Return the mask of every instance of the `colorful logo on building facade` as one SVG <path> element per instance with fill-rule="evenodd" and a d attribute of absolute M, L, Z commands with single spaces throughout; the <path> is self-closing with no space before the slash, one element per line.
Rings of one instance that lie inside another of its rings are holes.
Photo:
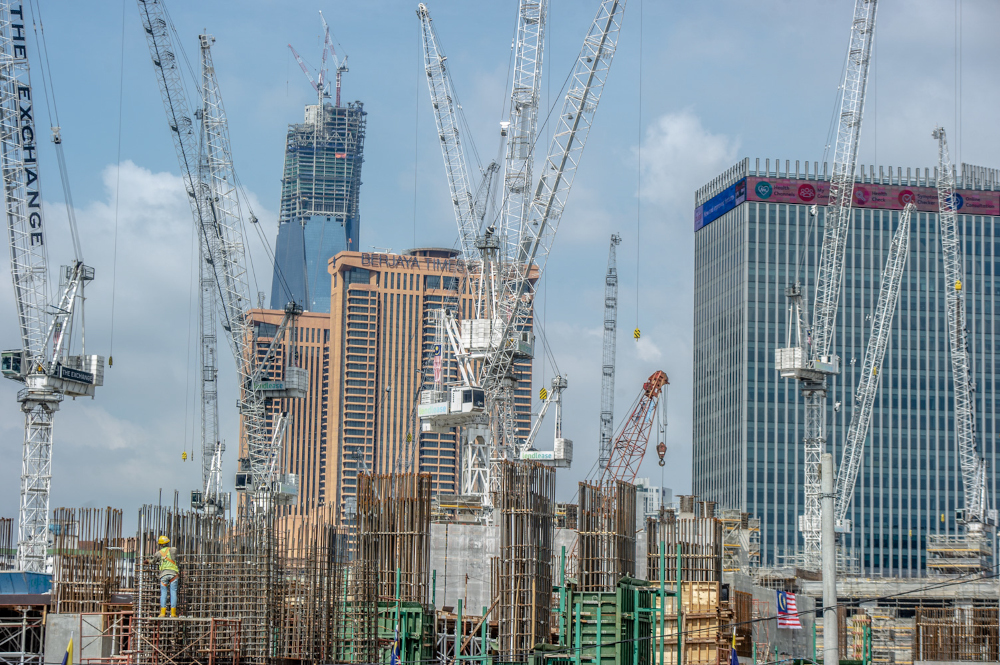
<path fill-rule="evenodd" d="M 798 195 L 801 200 L 807 202 L 813 201 L 816 197 L 816 190 L 814 186 L 808 183 L 799 186 L 798 190 Z"/>
<path fill-rule="evenodd" d="M 854 200 L 856 205 L 865 205 L 870 199 L 871 195 L 870 191 L 862 187 L 855 186 L 854 193 Z"/>
<path fill-rule="evenodd" d="M 912 190 L 908 189 L 904 189 L 899 193 L 898 198 L 900 205 L 904 206 L 909 203 L 917 204 L 917 200 L 916 195 Z"/>
<path fill-rule="evenodd" d="M 771 184 L 765 181 L 761 181 L 756 184 L 755 189 L 755 194 L 762 199 L 768 199 L 771 195 L 773 191 L 773 188 Z"/>

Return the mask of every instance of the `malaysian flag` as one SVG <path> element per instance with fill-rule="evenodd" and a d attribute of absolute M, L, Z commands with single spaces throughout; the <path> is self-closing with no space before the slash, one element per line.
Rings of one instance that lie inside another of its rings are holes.
<path fill-rule="evenodd" d="M 778 628 L 797 629 L 802 629 L 802 625 L 797 612 L 796 602 L 794 593 L 782 591 L 777 591 L 777 622 Z"/>

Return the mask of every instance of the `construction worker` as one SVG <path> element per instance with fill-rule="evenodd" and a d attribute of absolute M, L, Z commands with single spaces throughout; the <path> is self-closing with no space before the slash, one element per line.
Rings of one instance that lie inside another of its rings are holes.
<path fill-rule="evenodd" d="M 170 541 L 167 536 L 161 535 L 157 541 L 161 547 L 151 558 L 152 562 L 158 560 L 159 564 L 159 574 L 161 589 L 160 601 L 161 609 L 160 614 L 161 618 L 166 616 L 166 606 L 168 587 L 170 594 L 171 617 L 177 617 L 177 594 L 179 585 L 180 571 L 177 562 L 177 548 L 169 546 Z"/>

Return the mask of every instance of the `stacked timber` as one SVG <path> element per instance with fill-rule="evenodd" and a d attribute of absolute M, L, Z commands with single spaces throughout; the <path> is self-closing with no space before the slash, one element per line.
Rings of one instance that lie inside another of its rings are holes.
<path fill-rule="evenodd" d="M 681 583 L 681 632 L 682 662 L 686 665 L 714 665 L 727 661 L 732 637 L 733 611 L 728 603 L 721 600 L 721 586 L 719 582 L 694 581 Z M 676 597 L 665 597 L 664 629 L 662 635 L 664 647 L 662 662 L 658 650 L 654 649 L 654 660 L 657 665 L 677 665 L 678 627 Z M 654 621 L 655 645 L 660 643 L 660 625 Z M 745 637 L 737 634 L 737 649 Z M 659 596 L 654 600 L 659 608 Z"/>

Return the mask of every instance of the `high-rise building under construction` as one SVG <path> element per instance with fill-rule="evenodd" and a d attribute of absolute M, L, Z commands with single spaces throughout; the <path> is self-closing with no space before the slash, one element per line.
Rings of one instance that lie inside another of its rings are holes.
<path fill-rule="evenodd" d="M 789 323 L 785 288 L 798 281 L 811 299 L 829 189 L 826 173 L 818 164 L 743 160 L 697 191 L 695 201 L 693 491 L 704 498 L 760 517 L 762 561 L 773 564 L 802 545 L 796 520 L 804 509 L 804 402 L 794 379 L 781 379 L 774 367 L 774 348 L 785 346 Z M 853 522 L 853 534 L 841 536 L 865 574 L 915 576 L 925 574 L 927 535 L 959 533 L 956 511 L 965 505 L 954 434 L 954 400 L 949 358 L 935 169 L 861 168 L 858 173 L 833 350 L 841 359 L 841 374 L 829 377 L 827 450 L 840 462 L 890 242 L 905 203 L 912 200 L 918 208 L 910 223 L 910 248 L 863 459 L 848 516 Z M 1000 401 L 991 396 L 1000 376 L 1000 322 L 993 319 L 1000 306 L 1000 172 L 965 165 L 958 182 L 958 226 L 964 259 L 967 327 L 975 381 L 978 454 L 987 461 L 988 505 L 995 506 Z"/>
<path fill-rule="evenodd" d="M 358 248 L 360 225 L 359 198 L 366 118 L 362 102 L 354 102 L 343 106 L 325 103 L 305 106 L 305 123 L 290 125 L 287 135 L 271 296 L 271 309 L 281 310 L 289 300 L 299 303 L 308 311 L 330 312 L 330 277 L 327 271 L 327 262 L 339 252 Z"/>

